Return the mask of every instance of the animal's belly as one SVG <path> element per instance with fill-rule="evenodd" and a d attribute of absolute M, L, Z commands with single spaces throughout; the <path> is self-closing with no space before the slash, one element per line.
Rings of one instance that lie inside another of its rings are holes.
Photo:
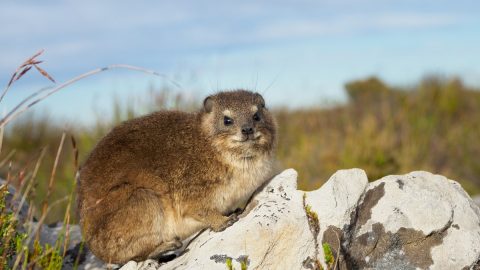
<path fill-rule="evenodd" d="M 172 217 L 168 217 L 164 224 L 164 229 L 162 232 L 164 235 L 164 239 L 172 239 L 176 238 L 185 239 L 197 232 L 206 227 L 205 224 L 193 218 L 189 217 L 176 217 L 170 216 Z"/>
<path fill-rule="evenodd" d="M 182 239 L 184 239 L 197 232 L 206 227 L 207 226 L 203 223 L 193 218 L 188 217 L 184 217 L 181 221 L 181 223 L 179 227 L 178 225 L 177 235 Z"/>

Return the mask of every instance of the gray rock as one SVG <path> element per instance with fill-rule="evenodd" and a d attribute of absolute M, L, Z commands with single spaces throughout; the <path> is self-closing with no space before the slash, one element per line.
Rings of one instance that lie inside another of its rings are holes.
<path fill-rule="evenodd" d="M 336 260 L 337 269 L 477 269 L 480 256 L 480 211 L 459 184 L 444 177 L 424 172 L 415 172 L 400 176 L 388 176 L 369 184 L 365 172 L 358 169 L 337 171 L 319 190 L 303 192 L 296 189 L 296 171 L 288 170 L 277 176 L 260 192 L 256 195 L 239 221 L 221 233 L 214 233 L 208 230 L 197 236 L 187 247 L 185 253 L 178 258 L 165 264 L 149 261 L 141 263 L 130 262 L 121 269 L 225 269 L 228 262 L 235 269 L 241 269 L 242 263 L 250 269 L 317 269 L 319 263 L 327 270 L 322 244 L 328 243 Z"/>
<path fill-rule="evenodd" d="M 477 205 L 478 206 L 480 207 L 480 194 L 478 194 L 474 196 L 473 195 L 472 199 Z"/>
<path fill-rule="evenodd" d="M 364 170 L 356 169 L 338 171 L 318 190 L 307 192 L 297 190 L 297 173 L 290 168 L 278 175 L 255 195 L 237 222 L 222 232 L 202 231 L 186 242 L 183 248 L 177 251 L 178 257 L 166 263 L 149 260 L 142 262 L 129 262 L 121 267 L 122 270 L 187 269 L 227 269 L 227 264 L 236 269 L 242 269 L 242 265 L 250 269 L 318 269 L 319 264 L 326 269 L 336 263 L 336 269 L 480 269 L 480 210 L 459 184 L 444 177 L 426 172 L 414 172 L 399 176 L 391 175 L 369 184 Z M 64 268 L 71 269 L 74 259 L 78 257 L 81 238 L 78 226 L 70 226 L 71 239 Z M 87 251 L 80 254 L 81 262 L 79 269 L 104 269 L 108 267 Z M 43 227 L 41 240 L 46 243 L 52 243 L 61 230 L 61 224 L 55 227 Z M 336 260 L 327 265 L 322 244 L 328 244 Z"/>
<path fill-rule="evenodd" d="M 480 257 L 480 211 L 459 184 L 439 175 L 434 175 L 427 172 L 413 172 L 406 175 L 398 176 L 388 176 L 370 184 L 356 210 L 355 217 L 347 231 L 348 236 L 343 243 L 348 259 L 348 265 L 353 268 L 394 269 L 460 269 L 473 267 Z"/>

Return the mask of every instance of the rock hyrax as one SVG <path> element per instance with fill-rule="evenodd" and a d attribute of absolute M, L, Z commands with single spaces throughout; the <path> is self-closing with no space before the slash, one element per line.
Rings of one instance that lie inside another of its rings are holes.
<path fill-rule="evenodd" d="M 83 234 L 88 246 L 95 255 L 106 262 L 117 263 L 156 257 L 165 252 L 181 247 L 181 241 L 205 227 L 220 232 L 238 219 L 232 212 L 243 203 L 267 180 L 271 178 L 276 138 L 275 120 L 265 106 L 264 100 L 260 94 L 242 90 L 221 92 L 206 98 L 200 111 L 194 114 L 176 111 L 162 111 L 128 121 L 116 127 L 98 143 L 81 168 L 78 190 L 78 211 Z"/>

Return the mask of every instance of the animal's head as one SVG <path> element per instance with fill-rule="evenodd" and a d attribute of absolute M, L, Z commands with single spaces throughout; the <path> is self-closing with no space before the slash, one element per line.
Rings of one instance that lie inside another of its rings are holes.
<path fill-rule="evenodd" d="M 236 158 L 245 159 L 254 159 L 263 154 L 269 154 L 275 149 L 276 131 L 276 127 L 274 118 L 266 108 L 264 99 L 260 94 L 242 90 L 222 92 L 206 97 L 203 103 L 202 116 L 202 128 L 204 133 L 211 138 L 213 143 L 219 151 L 227 151 Z"/>

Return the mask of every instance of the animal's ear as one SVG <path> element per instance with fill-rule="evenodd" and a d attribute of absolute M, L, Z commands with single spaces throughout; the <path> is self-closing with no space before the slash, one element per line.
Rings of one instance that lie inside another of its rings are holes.
<path fill-rule="evenodd" d="M 263 98 L 259 93 L 255 93 L 255 102 L 262 107 L 265 107 L 265 102 Z"/>
<path fill-rule="evenodd" d="M 210 113 L 212 111 L 213 107 L 213 97 L 211 96 L 209 96 L 205 98 L 203 102 L 203 109 L 206 113 Z"/>

